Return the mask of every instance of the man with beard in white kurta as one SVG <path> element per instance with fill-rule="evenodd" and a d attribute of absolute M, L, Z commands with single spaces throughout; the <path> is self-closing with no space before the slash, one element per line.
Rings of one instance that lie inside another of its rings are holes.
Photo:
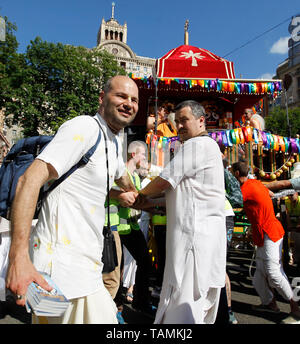
<path fill-rule="evenodd" d="M 37 323 L 65 323 L 72 324 L 86 323 L 117 323 L 117 309 L 110 295 L 104 286 L 102 279 L 103 228 L 105 216 L 104 204 L 107 193 L 107 177 L 105 143 L 107 143 L 109 166 L 109 184 L 111 188 L 113 181 L 125 192 L 120 191 L 120 200 L 124 206 L 132 205 L 137 195 L 136 190 L 127 175 L 122 157 L 120 142 L 117 143 L 120 149 L 117 155 L 115 142 L 118 132 L 133 121 L 138 111 L 138 88 L 133 80 L 124 76 L 115 76 L 108 81 L 99 97 L 100 108 L 94 118 L 90 116 L 79 116 L 63 124 L 53 139 L 20 178 L 18 184 L 12 208 L 12 241 L 9 256 L 9 267 L 7 277 L 7 286 L 17 297 L 16 303 L 24 306 L 27 286 L 34 281 L 47 291 L 51 289 L 39 272 L 47 272 L 70 301 L 70 305 L 64 315 L 59 318 L 53 317 L 45 319 L 38 317 Z M 78 169 L 53 190 L 44 200 L 34 235 L 31 258 L 29 254 L 29 240 L 31 223 L 35 209 L 40 187 L 50 180 L 57 179 L 78 162 L 81 158 L 95 143 L 100 129 L 99 124 L 103 130 L 100 143 L 86 165 Z"/>
<path fill-rule="evenodd" d="M 164 169 L 160 175 L 139 192 L 145 196 L 153 196 L 165 190 L 167 219 L 166 260 L 161 296 L 155 320 L 155 324 L 211 324 L 215 322 L 217 313 L 221 288 L 225 285 L 226 247 L 226 231 L 224 206 L 225 200 L 223 168 L 221 153 L 217 143 L 208 136 L 205 127 L 205 112 L 203 107 L 195 101 L 184 101 L 177 106 L 175 119 L 179 136 L 183 144 L 173 159 Z"/>

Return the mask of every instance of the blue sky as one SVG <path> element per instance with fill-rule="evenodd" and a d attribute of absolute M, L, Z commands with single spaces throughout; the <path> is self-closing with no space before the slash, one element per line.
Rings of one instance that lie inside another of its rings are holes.
<path fill-rule="evenodd" d="M 207 49 L 222 57 L 237 48 L 275 26 L 285 21 L 286 22 L 251 43 L 233 53 L 225 58 L 234 62 L 236 77 L 248 79 L 253 78 L 269 78 L 275 75 L 278 64 L 287 59 L 287 39 L 290 35 L 288 29 L 291 17 L 300 14 L 300 0 L 294 0 L 254 0 L 250 1 L 236 0 L 216 0 L 212 1 L 192 0 L 187 1 L 179 0 L 115 0 L 115 17 L 121 25 L 127 22 L 128 28 L 128 44 L 137 55 L 155 58 L 161 57 L 170 50 L 184 43 L 184 21 L 189 18 L 189 44 Z M 95 47 L 98 31 L 102 18 L 108 20 L 111 15 L 111 0 L 53 0 L 49 1 L 41 0 L 0 0 L 0 15 L 8 17 L 10 21 L 16 24 L 18 28 L 16 35 L 19 43 L 19 52 L 24 52 L 26 48 L 35 37 L 39 36 L 45 41 L 84 46 L 90 48 Z"/>

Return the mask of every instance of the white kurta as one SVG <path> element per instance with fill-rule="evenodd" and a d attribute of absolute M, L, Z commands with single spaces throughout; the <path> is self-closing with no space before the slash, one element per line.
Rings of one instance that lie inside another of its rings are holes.
<path fill-rule="evenodd" d="M 51 192 L 43 204 L 34 235 L 32 249 L 33 263 L 38 270 L 49 274 L 68 299 L 78 298 L 93 294 L 101 289 L 105 289 L 102 279 L 102 270 L 103 264 L 101 260 L 103 248 L 103 237 L 102 232 L 105 216 L 104 202 L 106 198 L 107 176 L 105 148 L 105 141 L 102 132 L 102 139 L 87 165 L 77 170 L 63 182 Z M 95 143 L 100 129 L 95 120 L 89 116 L 79 116 L 63 124 L 51 142 L 37 158 L 53 165 L 60 176 L 70 169 Z M 119 144 L 119 159 L 116 159 L 116 147 L 113 140 L 115 136 L 110 130 L 102 118 L 98 116 L 102 127 L 107 136 L 108 143 L 110 185 L 124 174 L 125 170 L 121 149 Z"/>
<path fill-rule="evenodd" d="M 156 317 L 155 323 L 163 323 L 164 314 L 168 307 L 171 294 L 180 292 L 184 275 L 188 269 L 193 276 L 193 284 L 191 288 L 191 294 L 183 299 L 188 300 L 191 304 L 207 294 L 210 288 L 219 288 L 225 286 L 226 250 L 226 233 L 224 205 L 225 201 L 224 173 L 220 150 L 216 142 L 207 136 L 203 136 L 190 139 L 184 143 L 173 159 L 162 172 L 160 176 L 171 184 L 172 188 L 168 189 L 166 193 L 167 219 L 166 260 L 161 297 Z M 186 311 L 193 308 L 192 304 L 191 307 L 181 307 Z M 186 262 L 189 255 L 189 263 Z"/>

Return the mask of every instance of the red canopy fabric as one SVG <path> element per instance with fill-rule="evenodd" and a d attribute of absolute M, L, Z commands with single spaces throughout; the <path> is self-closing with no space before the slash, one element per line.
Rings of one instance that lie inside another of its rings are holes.
<path fill-rule="evenodd" d="M 188 45 L 182 45 L 173 49 L 156 61 L 156 69 L 157 77 L 164 78 L 205 78 L 209 79 L 211 78 L 234 79 L 235 77 L 233 63 L 216 55 L 205 49 L 200 48 Z"/>

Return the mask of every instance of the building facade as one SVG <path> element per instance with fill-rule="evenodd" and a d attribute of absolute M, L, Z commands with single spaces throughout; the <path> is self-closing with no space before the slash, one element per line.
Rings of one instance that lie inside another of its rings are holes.
<path fill-rule="evenodd" d="M 120 66 L 124 68 L 127 73 L 133 73 L 137 77 L 148 77 L 152 75 L 152 70 L 155 65 L 155 59 L 153 58 L 139 56 L 134 53 L 127 43 L 127 24 L 125 21 L 124 25 L 119 24 L 114 15 L 115 9 L 115 5 L 116 4 L 112 3 L 112 11 L 111 18 L 107 21 L 103 18 L 101 22 L 97 37 L 97 45 L 96 49 L 103 49 L 114 55 L 116 59 Z"/>
<path fill-rule="evenodd" d="M 292 18 L 288 29 L 291 36 L 288 42 L 288 58 L 279 65 L 276 71 L 276 79 L 280 79 L 287 82 L 288 87 L 282 94 L 280 102 L 281 102 L 281 106 L 285 106 L 287 101 L 288 106 L 300 106 L 300 13 Z"/>

